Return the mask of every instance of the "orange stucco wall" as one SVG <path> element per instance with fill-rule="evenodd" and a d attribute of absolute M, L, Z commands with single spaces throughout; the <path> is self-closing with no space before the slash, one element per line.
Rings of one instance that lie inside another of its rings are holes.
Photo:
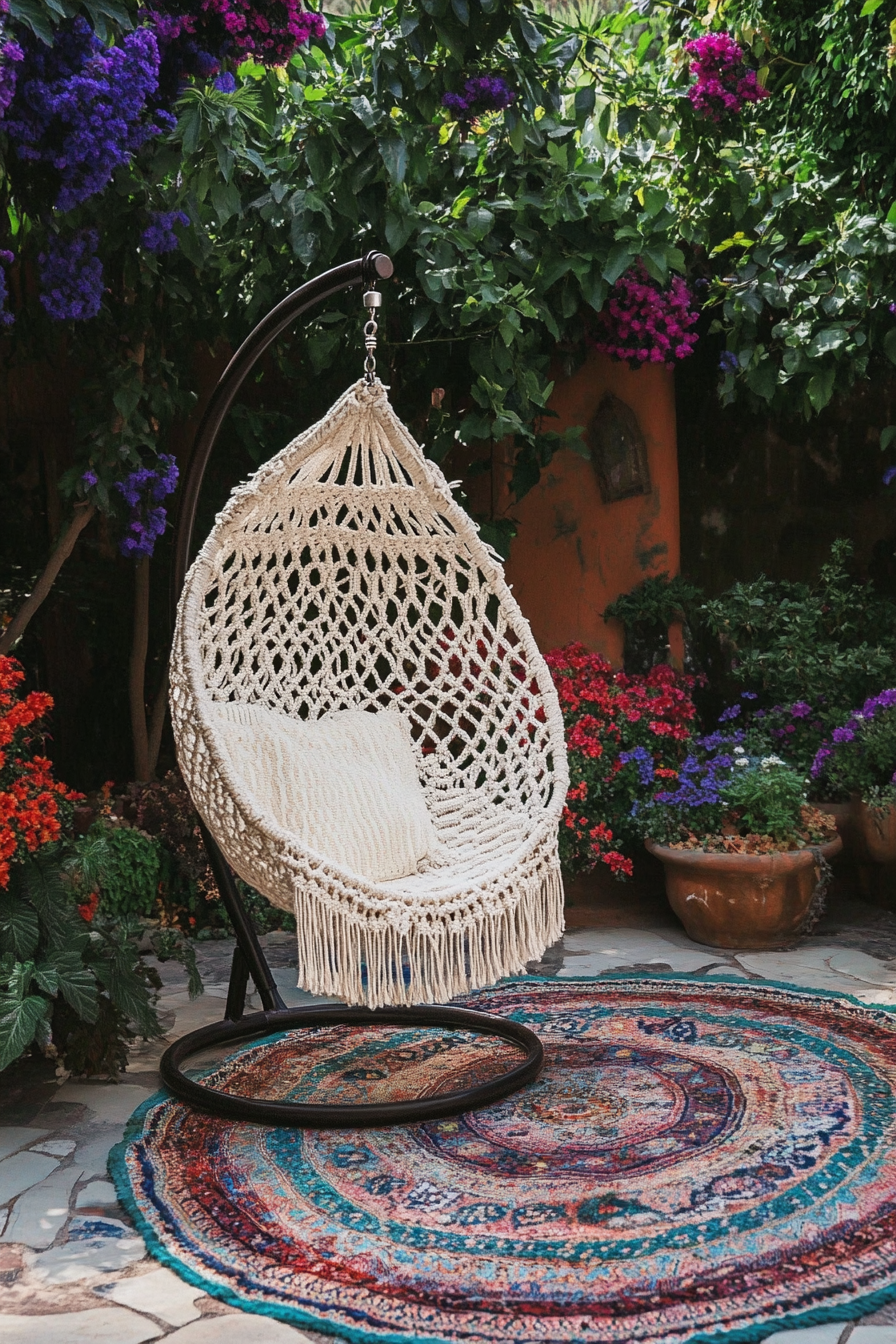
<path fill-rule="evenodd" d="M 506 568 L 508 579 L 543 651 L 577 639 L 621 665 L 624 636 L 618 622 L 605 622 L 600 614 L 609 602 L 647 577 L 679 570 L 679 501 L 673 372 L 655 364 L 636 370 L 591 351 L 585 364 L 569 378 L 558 379 L 550 404 L 559 417 L 550 427 L 587 426 L 608 390 L 632 407 L 646 441 L 651 487 L 650 493 L 604 504 L 593 464 L 567 449 L 556 454 L 537 486 L 519 502 L 511 504 L 505 493 L 505 507 L 520 524 Z M 670 631 L 673 658 L 679 651 L 680 631 Z"/>

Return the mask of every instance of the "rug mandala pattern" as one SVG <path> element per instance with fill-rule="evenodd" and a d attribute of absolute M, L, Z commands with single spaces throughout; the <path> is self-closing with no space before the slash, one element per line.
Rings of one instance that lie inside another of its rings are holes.
<path fill-rule="evenodd" d="M 523 1019 L 546 1043 L 547 1065 L 538 1083 L 486 1111 L 405 1129 L 316 1132 L 243 1125 L 199 1115 L 176 1101 L 155 1099 L 142 1109 L 119 1162 L 119 1178 L 157 1252 L 211 1292 L 251 1309 L 354 1338 L 555 1344 L 693 1341 L 728 1332 L 745 1339 L 820 1320 L 849 1318 L 896 1293 L 896 1021 L 886 1011 L 804 992 L 749 984 L 638 978 L 605 981 L 517 981 L 473 997 L 469 1005 Z M 262 1042 L 232 1058 L 215 1077 L 232 1091 L 307 1099 L 372 1100 L 459 1087 L 505 1064 L 512 1049 L 467 1036 L 332 1028 Z"/>

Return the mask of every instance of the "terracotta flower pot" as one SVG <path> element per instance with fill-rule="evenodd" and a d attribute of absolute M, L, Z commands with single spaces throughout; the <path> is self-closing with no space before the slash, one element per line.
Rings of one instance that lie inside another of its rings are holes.
<path fill-rule="evenodd" d="M 757 950 L 785 946 L 799 936 L 806 922 L 819 876 L 811 849 L 761 855 L 711 853 L 673 849 L 647 841 L 647 849 L 664 863 L 667 898 L 693 941 L 717 947 Z M 820 847 L 823 858 L 830 859 L 842 849 L 840 837 Z"/>
<path fill-rule="evenodd" d="M 862 860 L 876 864 L 890 864 L 896 862 L 896 804 L 885 808 L 876 808 L 856 799 L 852 805 L 852 823 L 858 835 Z"/>

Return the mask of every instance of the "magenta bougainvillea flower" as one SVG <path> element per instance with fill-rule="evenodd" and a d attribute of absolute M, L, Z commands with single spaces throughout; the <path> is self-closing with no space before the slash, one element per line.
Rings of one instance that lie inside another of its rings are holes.
<path fill-rule="evenodd" d="M 688 97 L 699 114 L 718 123 L 724 116 L 738 114 L 746 104 L 755 103 L 768 96 L 768 90 L 758 83 L 756 71 L 746 67 L 743 50 L 728 33 L 711 33 L 687 43 L 685 50 L 694 58 L 689 69 L 695 80 L 688 92 Z"/>
<path fill-rule="evenodd" d="M 639 265 L 626 272 L 616 283 L 608 301 L 598 316 L 596 329 L 588 341 L 595 349 L 637 367 L 649 363 L 660 363 L 669 366 L 691 354 L 698 337 L 692 330 L 699 316 L 693 305 L 693 296 L 682 277 L 674 277 L 668 286 L 662 287 Z"/>

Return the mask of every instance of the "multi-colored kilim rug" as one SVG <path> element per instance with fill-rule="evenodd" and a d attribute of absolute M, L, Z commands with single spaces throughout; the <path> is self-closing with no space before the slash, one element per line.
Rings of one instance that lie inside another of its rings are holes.
<path fill-rule="evenodd" d="M 526 1020 L 546 1043 L 547 1065 L 538 1083 L 491 1109 L 415 1127 L 363 1131 L 299 1131 L 214 1120 L 160 1095 L 141 1108 L 114 1160 L 119 1187 L 155 1254 L 195 1284 L 241 1307 L 357 1340 L 535 1344 L 616 1344 L 761 1339 L 778 1329 L 854 1317 L 896 1297 L 896 1017 L 886 1010 L 806 991 L 751 982 L 621 976 L 598 980 L 519 980 L 473 997 L 471 1005 Z M 464 1035 L 331 1028 L 266 1040 L 235 1055 L 216 1073 L 217 1085 L 255 1095 L 370 1100 L 458 1087 L 493 1068 L 503 1046 Z"/>

